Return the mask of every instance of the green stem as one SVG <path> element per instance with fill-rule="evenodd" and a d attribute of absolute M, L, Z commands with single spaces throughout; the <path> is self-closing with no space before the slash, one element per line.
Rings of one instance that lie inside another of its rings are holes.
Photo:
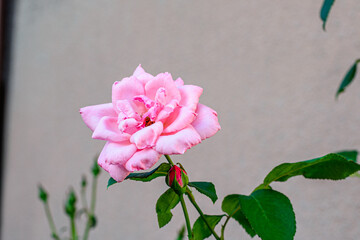
<path fill-rule="evenodd" d="M 236 208 L 232 214 L 227 216 L 227 218 L 224 224 L 223 226 L 222 224 L 221 233 L 221 240 L 224 240 L 224 234 L 225 228 L 228 222 L 233 215 L 240 210 L 240 207 L 239 207 L 237 208 Z"/>
<path fill-rule="evenodd" d="M 87 212 L 87 216 L 88 218 L 86 226 L 84 231 L 83 240 L 87 240 L 92 223 L 94 215 L 96 201 L 97 183 L 97 176 L 93 176 L 92 187 L 91 197 L 90 208 Z"/>
<path fill-rule="evenodd" d="M 97 185 L 97 176 L 93 178 L 92 192 L 91 201 L 90 209 L 90 213 L 93 214 L 95 210 L 96 199 Z"/>
<path fill-rule="evenodd" d="M 174 166 L 174 164 L 169 155 L 164 155 L 167 160 L 171 166 Z"/>
<path fill-rule="evenodd" d="M 86 189 L 87 188 L 83 187 L 81 189 L 81 198 L 83 206 L 84 210 L 85 208 L 86 213 L 88 213 L 88 207 L 86 199 Z"/>
<path fill-rule="evenodd" d="M 52 233 L 52 237 L 57 240 L 61 240 L 60 239 L 57 232 L 52 216 L 49 206 L 47 201 L 44 202 L 44 207 L 47 219 Z"/>
<path fill-rule="evenodd" d="M 190 189 L 187 186 L 186 193 L 190 201 L 196 209 L 200 215 L 211 232 L 217 240 L 221 240 L 217 233 L 214 230 L 210 225 L 206 219 L 202 211 L 196 202 L 194 197 Z"/>
<path fill-rule="evenodd" d="M 77 234 L 75 222 L 75 215 L 74 215 L 70 217 L 71 225 L 72 240 L 77 240 Z"/>
<path fill-rule="evenodd" d="M 187 230 L 188 234 L 188 238 L 191 239 L 192 239 L 192 231 L 189 217 L 186 206 L 183 196 L 183 194 L 182 194 L 180 195 L 179 195 L 181 203 L 185 218 L 186 222 Z"/>

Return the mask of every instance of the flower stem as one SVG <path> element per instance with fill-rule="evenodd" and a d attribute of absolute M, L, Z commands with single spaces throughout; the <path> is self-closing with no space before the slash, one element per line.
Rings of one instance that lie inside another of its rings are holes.
<path fill-rule="evenodd" d="M 206 219 L 202 211 L 196 202 L 194 197 L 190 189 L 187 186 L 186 193 L 190 201 L 196 209 L 200 215 L 211 232 L 217 240 L 221 240 L 217 233 L 214 230 L 210 225 Z"/>
<path fill-rule="evenodd" d="M 171 166 L 174 166 L 174 164 L 170 157 L 171 156 L 164 154 L 166 155 L 164 155 L 167 160 Z"/>
<path fill-rule="evenodd" d="M 92 226 L 94 218 L 94 214 L 96 201 L 97 183 L 97 175 L 94 175 L 93 178 L 92 185 L 91 200 L 90 204 L 90 208 L 91 209 L 87 210 L 87 217 L 88 217 L 86 226 L 84 231 L 83 240 L 87 240 L 88 238 L 89 233 L 90 229 Z"/>
<path fill-rule="evenodd" d="M 86 197 L 86 187 L 82 187 L 81 190 L 81 198 L 83 206 L 84 210 L 85 209 L 87 215 L 88 213 L 88 207 Z"/>
<path fill-rule="evenodd" d="M 183 194 L 179 195 L 181 203 L 185 218 L 186 222 L 187 229 L 188 235 L 188 239 L 192 239 L 192 231 L 189 217 L 186 206 L 183 196 Z"/>
<path fill-rule="evenodd" d="M 224 234 L 225 228 L 228 222 L 233 215 L 240 210 L 240 207 L 239 207 L 237 208 L 236 208 L 232 214 L 227 216 L 227 218 L 224 224 L 223 226 L 222 224 L 221 233 L 221 240 L 224 240 Z"/>
<path fill-rule="evenodd" d="M 57 232 L 52 216 L 49 206 L 48 202 L 46 200 L 44 203 L 44 207 L 47 219 L 52 233 L 52 237 L 57 240 L 61 240 L 60 239 Z"/>
<path fill-rule="evenodd" d="M 74 215 L 70 217 L 71 225 L 72 240 L 77 240 L 77 234 L 75 222 L 75 215 Z"/>

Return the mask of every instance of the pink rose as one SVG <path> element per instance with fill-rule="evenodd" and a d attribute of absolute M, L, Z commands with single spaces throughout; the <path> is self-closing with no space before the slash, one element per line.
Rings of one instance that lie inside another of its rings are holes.
<path fill-rule="evenodd" d="M 220 128 L 216 112 L 207 106 L 198 103 L 203 89 L 193 85 L 185 85 L 181 78 L 174 81 L 170 73 L 161 73 L 154 77 L 148 73 L 139 65 L 132 76 L 123 79 L 114 83 L 112 89 L 112 103 L 103 104 L 85 107 L 80 109 L 80 113 L 85 123 L 93 132 L 92 138 L 107 141 L 98 159 L 99 165 L 108 172 L 118 182 L 123 181 L 130 172 L 149 169 L 158 161 L 162 154 L 182 154 L 188 149 L 205 139 L 214 135 Z"/>

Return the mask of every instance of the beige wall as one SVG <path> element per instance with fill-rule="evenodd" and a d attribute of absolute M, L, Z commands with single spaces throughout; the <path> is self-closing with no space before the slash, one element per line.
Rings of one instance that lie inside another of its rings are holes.
<path fill-rule="evenodd" d="M 93 156 L 102 149 L 104 142 L 92 140 L 90 131 L 83 123 L 78 112 L 79 107 L 111 101 L 111 86 L 114 81 L 130 75 L 140 62 L 149 73 L 171 72 L 174 77 L 181 76 L 186 83 L 200 85 L 205 89 L 200 101 L 214 108 L 218 113 L 222 129 L 217 135 L 174 159 L 184 164 L 192 180 L 207 180 L 215 183 L 219 198 L 215 206 L 206 198 L 196 195 L 207 213 L 220 213 L 221 201 L 225 195 L 233 193 L 248 194 L 276 164 L 304 160 L 342 149 L 360 149 L 359 125 L 360 81 L 356 81 L 338 101 L 334 101 L 334 93 L 344 73 L 360 52 L 360 32 L 358 24 L 360 20 L 360 5 L 357 0 L 337 1 L 329 19 L 327 31 L 323 33 L 318 15 L 322 0 L 284 1 L 251 0 L 231 1 L 199 0 L 194 1 L 174 0 L 113 1 L 19 0 L 16 10 L 7 133 L 7 147 L 2 240 L 49 239 L 49 231 L 42 206 L 37 198 L 37 183 L 43 183 L 50 193 L 51 206 L 57 227 L 69 225 L 61 207 L 65 200 L 65 193 L 72 184 L 78 191 L 81 174 L 88 172 Z M 350 179 L 340 182 L 312 181 L 296 178 L 285 184 L 274 184 L 274 188 L 287 194 L 293 203 L 297 218 L 296 240 L 317 239 L 337 240 L 342 239 L 359 239 L 360 179 Z M 99 181 L 99 192 L 97 210 L 98 226 L 91 235 L 92 239 L 175 239 L 176 232 L 184 222 L 180 206 L 175 209 L 173 221 L 162 229 L 158 229 L 155 212 L 156 199 L 166 188 L 161 179 L 147 184 L 125 182 L 106 190 L 108 176 L 104 171 Z M 226 232 L 228 239 L 249 239 L 233 221 Z M 192 222 L 198 216 L 191 209 Z"/>

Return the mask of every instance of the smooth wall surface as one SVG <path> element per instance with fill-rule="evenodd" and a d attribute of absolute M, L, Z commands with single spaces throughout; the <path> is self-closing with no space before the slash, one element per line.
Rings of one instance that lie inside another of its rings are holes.
<path fill-rule="evenodd" d="M 214 136 L 180 156 L 173 157 L 185 166 L 192 180 L 212 181 L 216 185 L 219 201 L 213 206 L 210 200 L 196 193 L 199 203 L 208 214 L 220 214 L 222 197 L 232 193 L 249 194 L 278 163 L 305 160 L 343 149 L 360 149 L 360 81 L 356 80 L 346 92 L 335 102 L 334 95 L 341 79 L 360 52 L 360 3 L 355 0 L 337 1 L 330 15 L 326 32 L 322 31 L 319 15 L 322 0 L 284 1 L 277 0 L 227 1 L 204 0 L 190 1 L 177 0 L 77 1 L 40 0 L 36 1 L 18 0 L 14 22 L 14 37 L 8 118 L 2 236 L 3 240 L 49 239 L 50 234 L 42 206 L 37 197 L 37 184 L 42 183 L 50 194 L 50 204 L 58 228 L 70 226 L 63 212 L 64 197 L 71 185 L 78 191 L 82 174 L 89 174 L 89 168 L 95 154 L 101 151 L 104 142 L 91 139 L 91 132 L 82 121 L 79 114 L 79 107 L 110 102 L 112 83 L 130 75 L 140 62 L 149 73 L 170 72 L 175 77 L 182 77 L 185 83 L 203 86 L 204 92 L 200 101 L 217 110 L 222 130 Z M 272 186 L 290 197 L 296 214 L 297 228 L 295 239 L 355 240 L 360 238 L 360 180 L 355 178 L 337 182 L 311 181 L 299 177 L 284 184 L 279 183 Z M 180 205 L 174 210 L 173 220 L 162 229 L 158 229 L 155 211 L 156 199 L 167 189 L 162 179 L 150 183 L 124 182 L 106 190 L 108 173 L 102 172 L 99 182 L 97 208 L 98 226 L 91 234 L 91 239 L 173 239 L 184 222 Z M 227 239 L 250 239 L 236 222 L 230 222 L 226 232 Z M 197 217 L 196 212 L 189 206 L 192 223 Z"/>

